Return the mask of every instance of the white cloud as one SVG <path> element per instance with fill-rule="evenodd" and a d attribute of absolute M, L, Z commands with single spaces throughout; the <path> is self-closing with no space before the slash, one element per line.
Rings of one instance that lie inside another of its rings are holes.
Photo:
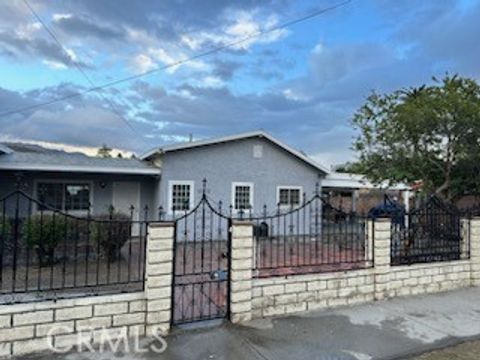
<path fill-rule="evenodd" d="M 42 63 L 50 68 L 50 69 L 55 70 L 63 70 L 67 69 L 67 66 L 64 64 L 59 62 L 48 60 L 42 60 Z"/>
<path fill-rule="evenodd" d="M 266 17 L 256 16 L 255 12 L 238 11 L 229 14 L 221 31 L 205 31 L 191 35 L 181 35 L 181 41 L 192 50 L 196 50 L 207 44 L 212 42 L 221 45 L 233 44 L 229 47 L 236 50 L 247 50 L 256 43 L 271 43 L 279 40 L 285 37 L 289 32 L 285 29 L 280 29 L 258 36 L 260 33 L 271 29 L 278 25 L 278 18 L 273 15 Z"/>
<path fill-rule="evenodd" d="M 52 15 L 52 18 L 54 22 L 57 22 L 64 19 L 69 19 L 73 17 L 73 15 L 69 13 L 56 13 Z"/>
<path fill-rule="evenodd" d="M 223 81 L 218 77 L 212 76 L 208 76 L 204 78 L 203 79 L 201 83 L 202 85 L 206 87 L 216 88 L 221 87 L 225 85 L 224 81 Z"/>
<path fill-rule="evenodd" d="M 132 67 L 134 72 L 139 74 L 142 73 L 146 72 L 155 68 L 156 66 L 155 62 L 151 59 L 151 57 L 145 54 L 139 54 L 133 58 L 132 63 Z"/>

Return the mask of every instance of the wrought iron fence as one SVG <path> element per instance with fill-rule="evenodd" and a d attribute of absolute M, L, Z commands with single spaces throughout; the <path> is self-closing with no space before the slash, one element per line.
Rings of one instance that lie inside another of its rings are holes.
<path fill-rule="evenodd" d="M 373 266 L 372 245 L 368 238 L 368 224 L 367 219 L 354 213 L 347 213 L 334 208 L 318 194 L 307 201 L 304 194 L 302 201 L 296 206 L 283 207 L 278 205 L 273 213 L 269 213 L 265 205 L 261 216 L 247 214 L 246 218 L 254 222 L 255 254 L 255 264 L 256 276 L 261 277 L 318 272 L 343 271 L 369 267 Z"/>
<path fill-rule="evenodd" d="M 222 202 L 214 206 L 207 198 L 205 192 L 205 181 L 201 201 L 192 209 L 181 212 L 175 211 L 173 215 L 175 222 L 174 255 L 174 275 L 172 299 L 172 324 L 181 324 L 190 322 L 228 317 L 229 303 L 230 253 L 230 235 L 231 219 L 227 211 L 222 208 Z"/>
<path fill-rule="evenodd" d="M 39 202 L 22 191 L 18 190 L 0 199 L 0 303 L 21 302 L 101 294 L 137 291 L 142 290 L 144 282 L 145 253 L 148 224 L 148 208 L 143 209 L 138 217 L 143 220 L 136 220 L 133 213 L 138 210 L 131 207 L 128 214 L 119 213 L 112 208 L 106 209 L 105 214 L 93 214 L 89 211 L 81 215 L 59 211 Z"/>
<path fill-rule="evenodd" d="M 398 221 L 392 221 L 391 242 L 391 265 L 397 265 L 419 263 L 426 263 L 467 259 L 470 255 L 469 229 L 470 223 L 468 219 L 462 219 L 462 213 L 453 206 L 434 196 L 430 196 L 428 200 L 408 214 L 404 214 L 405 218 Z"/>

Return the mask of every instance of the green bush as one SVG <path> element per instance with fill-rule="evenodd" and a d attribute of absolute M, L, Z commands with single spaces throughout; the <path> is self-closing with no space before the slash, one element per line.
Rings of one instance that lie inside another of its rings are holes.
<path fill-rule="evenodd" d="M 11 233 L 12 229 L 8 217 L 4 220 L 0 219 L 0 247 L 3 247 L 3 249 L 9 249 L 10 243 L 9 241 L 11 237 Z"/>
<path fill-rule="evenodd" d="M 121 256 L 121 249 L 123 246 L 129 239 L 131 235 L 131 224 L 129 216 L 121 213 L 113 212 L 110 214 L 102 214 L 95 217 L 91 224 L 91 238 L 96 245 L 100 250 L 101 255 L 105 257 L 110 262 L 118 260 Z"/>
<path fill-rule="evenodd" d="M 40 265 L 45 266 L 50 265 L 55 263 L 55 249 L 61 241 L 63 241 L 68 234 L 67 233 L 70 219 L 58 215 L 48 214 L 36 214 L 27 219 L 26 219 L 22 226 L 22 232 L 25 240 L 28 247 L 32 249 L 36 252 Z"/>

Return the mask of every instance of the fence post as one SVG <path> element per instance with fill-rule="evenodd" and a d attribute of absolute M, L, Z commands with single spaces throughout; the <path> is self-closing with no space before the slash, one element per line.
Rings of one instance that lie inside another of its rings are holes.
<path fill-rule="evenodd" d="M 253 248 L 254 243 L 253 238 L 253 226 L 251 222 L 234 220 L 232 221 L 231 238 L 230 289 L 230 319 L 232 323 L 238 323 L 247 321 L 252 318 L 252 302 Z"/>
<path fill-rule="evenodd" d="M 461 218 L 460 221 L 460 230 L 461 234 L 460 241 L 460 259 L 469 259 L 470 253 L 470 245 L 471 237 L 470 230 L 471 232 L 470 225 L 470 221 L 472 221 L 468 218 Z"/>
<path fill-rule="evenodd" d="M 480 286 L 480 217 L 475 217 L 471 219 L 470 228 L 470 250 L 471 272 L 472 286 Z"/>
<path fill-rule="evenodd" d="M 146 261 L 146 277 L 145 284 L 147 317 L 146 315 L 146 331 L 147 335 L 152 335 L 154 331 L 159 331 L 164 335 L 168 333 L 170 329 L 172 301 L 172 290 L 174 238 L 174 223 L 153 223 L 149 225 L 148 231 Z"/>
<path fill-rule="evenodd" d="M 391 222 L 390 218 L 379 218 L 374 221 L 374 226 L 373 230 L 374 236 L 374 254 L 375 288 L 375 299 L 380 300 L 385 299 L 388 295 L 390 277 L 391 255 Z"/>
<path fill-rule="evenodd" d="M 374 260 L 373 257 L 374 251 L 373 246 L 373 237 L 374 221 L 371 219 L 367 219 L 366 224 L 366 246 L 365 257 L 365 261 L 369 262 Z"/>

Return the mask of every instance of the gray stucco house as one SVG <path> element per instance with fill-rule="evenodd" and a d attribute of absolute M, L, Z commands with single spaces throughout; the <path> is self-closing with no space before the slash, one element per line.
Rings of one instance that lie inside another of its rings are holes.
<path fill-rule="evenodd" d="M 156 218 L 159 209 L 170 215 L 173 211 L 186 212 L 201 199 L 203 179 L 207 179 L 207 196 L 215 202 L 222 201 L 226 208 L 231 205 L 234 213 L 246 208 L 253 213 L 260 213 L 264 205 L 271 209 L 277 206 L 289 208 L 301 204 L 303 193 L 309 199 L 323 182 L 327 182 L 329 187 L 335 187 L 336 177 L 325 167 L 317 163 L 301 152 L 295 150 L 261 130 L 247 133 L 213 139 L 176 144 L 153 149 L 137 159 L 101 158 L 91 157 L 81 154 L 46 149 L 35 145 L 19 144 L 0 144 L 0 199 L 18 187 L 36 199 L 58 209 L 80 215 L 89 211 L 93 214 L 105 213 L 112 204 L 117 211 L 128 213 L 132 204 L 135 209 L 135 218 L 139 219 L 144 208 L 148 205 L 150 218 Z M 360 180 L 351 178 L 348 182 L 350 191 L 362 186 Z M 345 181 L 337 181 L 341 186 L 345 186 Z"/>

